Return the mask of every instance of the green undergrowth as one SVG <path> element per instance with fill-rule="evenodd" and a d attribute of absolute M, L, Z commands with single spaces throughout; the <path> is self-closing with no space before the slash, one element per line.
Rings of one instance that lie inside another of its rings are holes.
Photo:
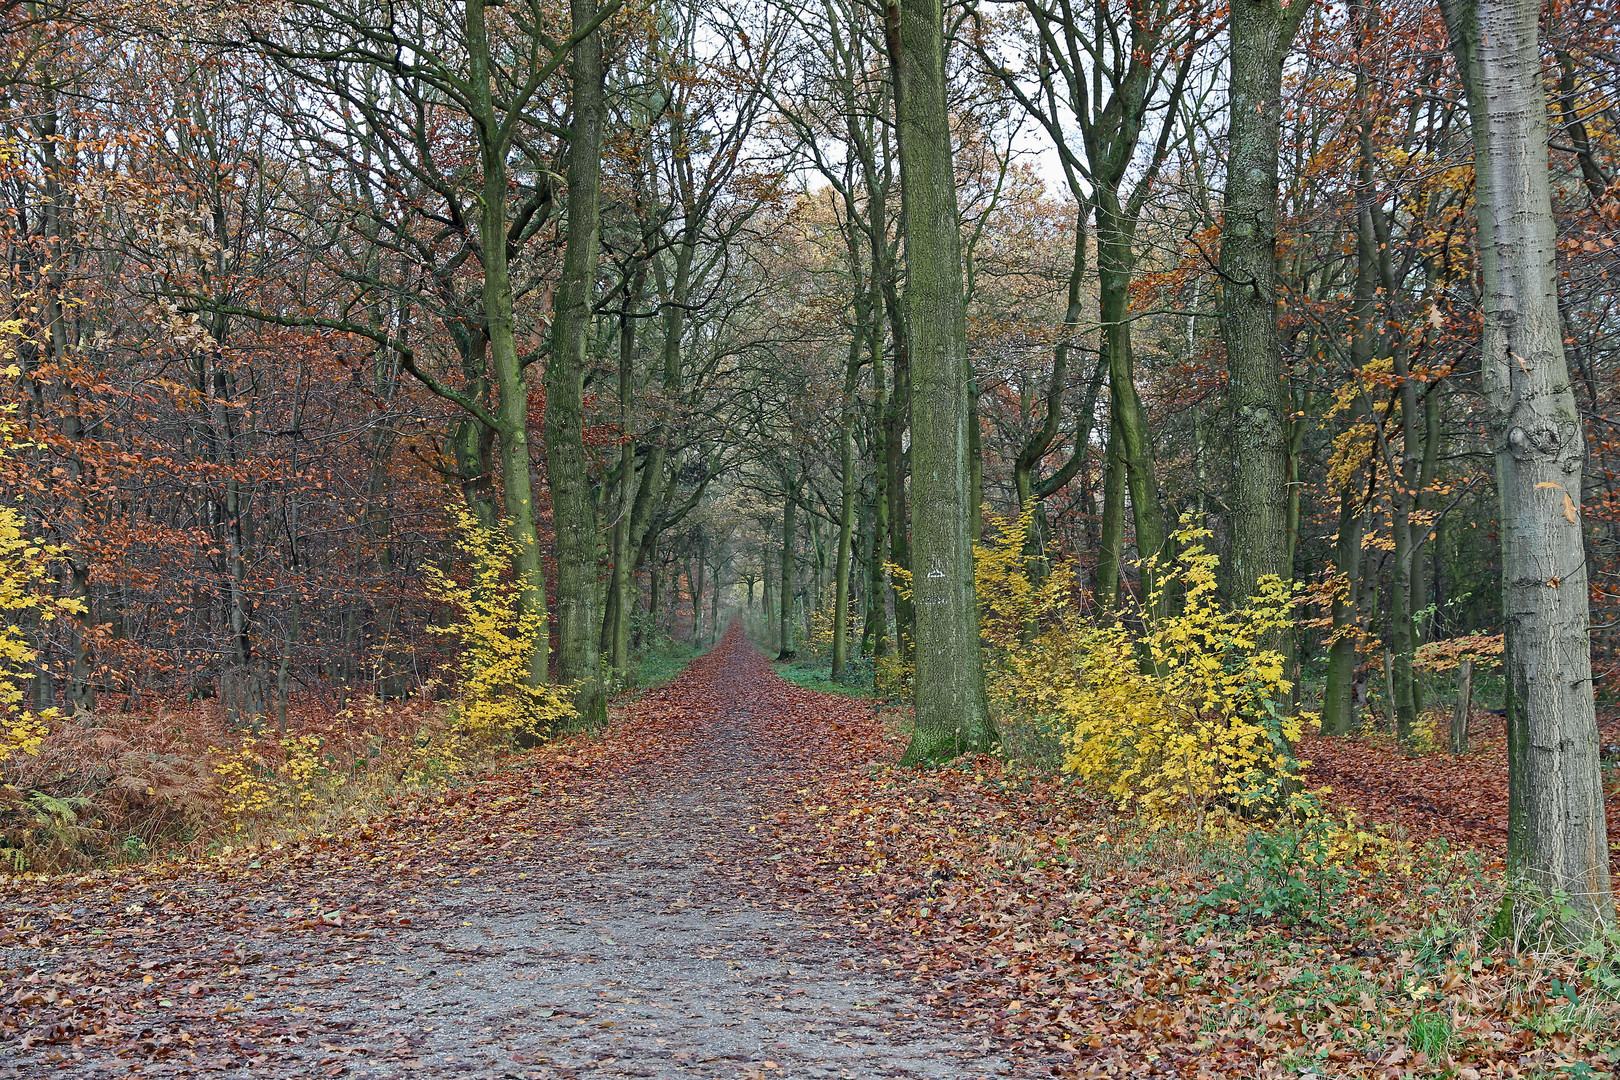
<path fill-rule="evenodd" d="M 802 687 L 819 692 L 854 698 L 879 700 L 874 688 L 870 662 L 851 661 L 836 680 L 832 677 L 830 661 L 822 657 L 807 656 L 775 664 L 775 670 L 781 677 Z"/>
<path fill-rule="evenodd" d="M 632 656 L 629 675 L 614 689 L 639 694 L 663 685 L 678 677 L 694 659 L 703 653 L 690 643 L 666 638 L 660 638 Z"/>

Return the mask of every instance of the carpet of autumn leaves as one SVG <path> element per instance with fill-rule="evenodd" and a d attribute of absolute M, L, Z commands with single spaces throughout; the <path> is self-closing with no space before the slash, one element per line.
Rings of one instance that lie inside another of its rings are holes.
<path fill-rule="evenodd" d="M 453 889 L 510 866 L 516 850 L 560 843 L 580 821 L 671 766 L 691 739 L 690 707 L 665 691 L 647 695 L 636 722 L 622 724 L 604 736 L 571 738 L 494 762 L 445 791 L 418 793 L 342 833 L 314 834 L 182 862 L 154 862 L 77 876 L 13 878 L 0 884 L 0 1067 L 14 1054 L 43 1054 L 37 1060 L 71 1070 L 81 1057 L 113 1057 L 130 1063 L 191 1063 L 205 1070 L 273 1064 L 279 1045 L 309 1039 L 312 1030 L 297 1017 L 249 1017 L 249 1002 L 313 969 L 338 980 L 385 936 L 442 923 L 452 916 L 444 902 Z"/>
<path fill-rule="evenodd" d="M 8 882 L 0 893 L 0 943 L 13 958 L 0 987 L 0 1039 L 70 1056 L 93 1047 L 138 1061 L 183 1052 L 203 1060 L 274 1063 L 272 1041 L 298 1029 L 244 1018 L 240 1004 L 254 962 L 273 956 L 363 955 L 369 940 L 446 918 L 435 896 L 510 862 L 525 845 L 556 843 L 586 815 L 608 812 L 625 792 L 676 771 L 703 725 L 728 710 L 740 713 L 760 767 L 751 779 L 759 851 L 740 858 L 735 875 L 785 906 L 837 919 L 937 1012 L 941 1024 L 993 1041 L 1029 1076 L 1609 1076 L 1616 1018 L 1580 957 L 1491 950 L 1479 940 L 1478 920 L 1494 901 L 1489 822 L 1502 813 L 1483 795 L 1466 815 L 1439 797 L 1458 787 L 1491 783 L 1490 748 L 1456 762 L 1443 754 L 1394 764 L 1395 752 L 1312 743 L 1319 769 L 1370 816 L 1394 817 L 1372 778 L 1399 774 L 1435 808 L 1422 825 L 1403 803 L 1399 820 L 1414 832 L 1459 840 L 1449 852 L 1381 839 L 1350 855 L 1347 882 L 1319 923 L 1288 922 L 1200 900 L 1242 863 L 1242 839 L 1145 831 L 1069 785 L 983 757 L 925 773 L 897 769 L 903 718 L 866 700 L 821 694 L 783 681 L 734 634 L 675 682 L 621 712 L 608 735 L 566 739 L 495 764 L 455 788 L 405 802 L 342 835 L 315 836 L 190 864 L 155 864 L 71 878 Z"/>
<path fill-rule="evenodd" d="M 924 774 L 890 768 L 901 741 L 876 720 L 857 729 L 874 765 L 807 773 L 800 801 L 774 814 L 774 834 L 793 854 L 781 880 L 806 883 L 887 948 L 938 1008 L 1013 1045 L 1024 1058 L 1057 1075 L 1274 1076 L 1454 1076 L 1610 1075 L 1617 1013 L 1590 984 L 1591 972 L 1571 957 L 1487 950 L 1477 931 L 1499 894 L 1493 888 L 1505 801 L 1505 765 L 1495 744 L 1457 761 L 1444 754 L 1412 759 L 1384 746 L 1313 739 L 1306 750 L 1325 760 L 1310 779 L 1332 778 L 1352 794 L 1344 804 L 1377 821 L 1401 821 L 1419 838 L 1450 840 L 1435 847 L 1380 839 L 1349 862 L 1348 887 L 1322 925 L 1307 926 L 1251 917 L 1212 919 L 1196 905 L 1243 856 L 1234 841 L 1145 832 L 1059 781 L 1018 775 L 991 757 Z M 845 700 L 823 698 L 826 722 L 854 711 Z M 1445 1031 L 1425 1052 L 1413 1032 Z M 1413 794 L 1431 811 L 1413 821 Z"/>
<path fill-rule="evenodd" d="M 1444 838 L 1500 855 L 1506 848 L 1507 760 L 1503 719 L 1485 711 L 1474 716 L 1469 753 L 1410 754 L 1388 737 L 1354 739 L 1308 738 L 1301 743 L 1300 756 L 1312 762 L 1308 778 L 1312 784 L 1330 786 L 1335 804 L 1353 807 L 1371 820 L 1397 826 L 1418 840 Z M 1620 786 L 1611 779 L 1607 790 L 1608 832 L 1612 868 L 1620 881 Z M 1620 745 L 1620 716 L 1600 717 L 1600 742 L 1606 746 Z"/>

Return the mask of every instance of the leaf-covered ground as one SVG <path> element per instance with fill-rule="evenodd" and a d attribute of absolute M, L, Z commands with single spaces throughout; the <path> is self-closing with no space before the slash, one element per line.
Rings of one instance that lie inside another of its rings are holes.
<path fill-rule="evenodd" d="M 1309 782 L 1330 786 L 1335 803 L 1354 808 L 1374 822 L 1397 826 L 1419 839 L 1444 838 L 1499 855 L 1506 849 L 1507 760 L 1502 718 L 1482 711 L 1475 714 L 1469 752 L 1461 756 L 1443 752 L 1413 755 L 1388 738 L 1357 739 L 1309 738 L 1301 742 L 1301 756 L 1311 761 Z M 1611 866 L 1620 876 L 1620 785 L 1610 780 L 1607 804 Z M 1611 715 L 1602 723 L 1600 743 L 1611 748 L 1620 744 L 1620 720 Z M 1610 773 L 1620 765 L 1611 755 Z"/>
<path fill-rule="evenodd" d="M 674 682 L 629 707 L 606 737 L 569 739 L 505 763 L 471 783 L 376 819 L 360 831 L 188 865 L 155 865 L 67 880 L 10 882 L 1 894 L 0 1075 L 437 1076 L 950 1077 L 1068 1075 L 1216 1077 L 1570 1075 L 1605 1075 L 1603 1019 L 1578 964 L 1483 953 L 1465 928 L 1489 883 L 1464 863 L 1393 849 L 1370 851 L 1316 924 L 1260 916 L 1240 905 L 1196 905 L 1234 864 L 1231 850 L 1193 837 L 1138 833 L 1068 787 L 1011 774 L 990 758 L 924 774 L 895 769 L 899 740 L 870 702 L 803 690 L 780 679 L 735 633 Z"/>

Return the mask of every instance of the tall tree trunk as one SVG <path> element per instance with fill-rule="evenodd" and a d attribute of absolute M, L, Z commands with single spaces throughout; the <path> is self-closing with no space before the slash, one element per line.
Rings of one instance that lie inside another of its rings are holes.
<path fill-rule="evenodd" d="M 688 562 L 688 577 L 690 588 L 690 600 L 692 611 L 692 623 L 689 639 L 694 646 L 702 647 L 702 603 L 705 584 L 706 566 L 703 549 L 701 545 Z"/>
<path fill-rule="evenodd" d="M 1295 0 L 1285 8 L 1276 0 L 1233 0 L 1230 22 L 1229 146 L 1219 262 L 1221 280 L 1220 303 L 1229 377 L 1227 390 L 1234 461 L 1232 496 L 1231 587 L 1235 596 L 1249 596 L 1259 579 L 1270 574 L 1289 580 L 1293 569 L 1287 565 L 1287 462 L 1289 403 L 1278 329 L 1278 275 L 1276 262 L 1282 66 L 1310 0 Z"/>
<path fill-rule="evenodd" d="M 1124 529 L 1126 466 L 1118 427 L 1111 415 L 1105 454 L 1103 485 L 1103 503 L 1099 529 L 1098 558 L 1094 599 L 1099 611 L 1117 611 L 1121 597 L 1121 569 Z"/>
<path fill-rule="evenodd" d="M 844 383 L 840 435 L 841 497 L 839 515 L 835 576 L 834 621 L 831 666 L 832 677 L 836 679 L 842 672 L 848 657 L 848 630 L 854 515 L 856 496 L 854 430 L 856 419 L 855 397 L 860 374 L 862 351 L 865 342 L 864 323 L 864 304 L 858 302 L 854 330 L 849 350 Z"/>
<path fill-rule="evenodd" d="M 904 305 L 911 352 L 913 485 L 911 498 L 914 534 L 911 566 L 915 611 L 915 730 L 901 764 L 924 765 L 991 748 L 1000 740 L 989 714 L 983 676 L 972 548 L 968 530 L 971 499 L 968 454 L 972 375 L 968 360 L 960 236 L 946 98 L 942 0 L 893 0 L 887 11 L 889 46 L 895 77 L 907 277 Z"/>
<path fill-rule="evenodd" d="M 1483 297 L 1482 380 L 1496 465 L 1501 531 L 1509 781 L 1509 873 L 1564 901 L 1552 905 L 1510 890 L 1496 928 L 1501 932 L 1517 931 L 1533 918 L 1552 917 L 1569 937 L 1583 936 L 1615 920 L 1588 639 L 1588 588 L 1579 512 L 1584 443 L 1564 354 L 1557 300 L 1556 236 L 1549 189 L 1547 110 L 1541 78 L 1537 0 L 1440 0 L 1465 87 L 1473 131 Z"/>
<path fill-rule="evenodd" d="M 796 637 L 793 616 L 793 606 L 795 594 L 795 568 L 794 546 L 797 527 L 797 485 L 790 470 L 784 470 L 783 528 L 781 542 L 778 588 L 778 660 L 787 660 L 796 656 Z"/>
<path fill-rule="evenodd" d="M 496 414 L 507 526 L 513 546 L 512 569 L 518 592 L 518 615 L 536 628 L 525 683 L 540 687 L 548 682 L 549 627 L 543 562 L 536 532 L 528 438 L 528 392 L 524 370 L 517 355 L 507 237 L 508 174 L 506 160 L 509 140 L 499 136 L 502 126 L 491 92 L 492 77 L 484 0 L 467 0 L 465 14 L 469 55 L 469 87 L 473 102 L 473 119 L 480 132 L 479 146 L 483 175 L 479 214 L 480 252 L 483 264 L 482 298 L 497 396 Z"/>
<path fill-rule="evenodd" d="M 885 490 L 888 506 L 889 561 L 896 567 L 909 567 L 911 563 L 907 486 L 907 470 L 906 437 L 911 406 L 911 389 L 908 335 L 896 338 L 892 370 L 893 379 L 885 414 Z M 901 656 L 908 659 L 913 655 L 915 642 L 915 596 L 906 594 L 891 581 L 897 645 Z"/>
<path fill-rule="evenodd" d="M 778 631 L 779 627 L 776 599 L 778 574 L 774 574 L 770 565 L 769 551 L 761 550 L 762 597 L 762 621 L 765 638 L 763 642 L 766 651 L 777 651 L 780 639 Z"/>
<path fill-rule="evenodd" d="M 1096 201 L 1099 289 L 1103 341 L 1108 358 L 1111 411 L 1111 437 L 1117 432 L 1120 455 L 1124 463 L 1141 570 L 1141 601 L 1145 607 L 1158 591 L 1158 571 L 1154 559 L 1162 557 L 1167 536 L 1157 480 L 1148 418 L 1135 384 L 1129 313 L 1129 290 L 1134 264 L 1133 244 L 1136 222 L 1121 213 L 1119 205 L 1100 192 Z M 1154 605 L 1162 610 L 1164 597 Z"/>
<path fill-rule="evenodd" d="M 1357 720 L 1355 693 L 1361 631 L 1361 570 L 1365 563 L 1362 547 L 1366 513 L 1373 491 L 1373 480 L 1370 476 L 1364 488 L 1353 475 L 1345 477 L 1339 492 L 1339 508 L 1334 553 L 1335 572 L 1342 581 L 1331 605 L 1329 649 L 1322 710 L 1322 730 L 1329 735 L 1349 735 Z M 1350 14 L 1356 24 L 1357 58 L 1355 96 L 1360 133 L 1357 187 L 1356 264 L 1351 315 L 1351 379 L 1355 380 L 1373 358 L 1381 338 L 1377 299 L 1378 277 L 1377 254 L 1371 203 L 1374 183 L 1370 131 L 1374 119 L 1367 101 L 1367 33 L 1365 9 L 1359 0 L 1353 1 Z M 1351 426 L 1365 421 L 1368 409 L 1364 394 L 1358 393 L 1348 421 Z M 1376 473 L 1376 461 L 1369 456 L 1367 467 Z"/>
<path fill-rule="evenodd" d="M 547 467 L 556 537 L 557 581 L 558 680 L 573 689 L 577 723 L 590 730 L 606 725 L 605 695 L 600 669 L 598 613 L 598 526 L 583 439 L 583 381 L 599 241 L 600 180 L 605 108 L 600 30 L 586 35 L 572 50 L 569 63 L 574 117 L 569 136 L 566 250 L 556 294 L 556 313 L 545 379 Z M 598 0 L 570 0 L 572 24 L 577 29 L 589 25 L 596 15 Z"/>
<path fill-rule="evenodd" d="M 1341 493 L 1334 554 L 1336 572 L 1344 581 L 1332 602 L 1330 640 L 1322 710 L 1322 730 L 1327 735 L 1349 735 L 1354 727 L 1354 688 L 1359 649 L 1360 575 L 1365 514 L 1361 492 L 1348 484 Z"/>
<path fill-rule="evenodd" d="M 891 525 L 888 496 L 887 395 L 884 374 L 882 332 L 876 323 L 875 312 L 869 345 L 873 367 L 874 402 L 873 407 L 873 460 L 874 464 L 873 533 L 868 567 L 867 612 L 863 635 L 863 649 L 873 657 L 886 656 L 888 652 L 888 595 L 885 565 Z"/>
<path fill-rule="evenodd" d="M 645 267 L 636 274 L 634 285 L 628 291 L 619 330 L 619 419 L 621 444 L 616 505 L 610 541 L 612 568 L 604 617 L 602 644 L 616 681 L 624 679 L 629 668 L 630 633 L 634 601 L 634 585 L 631 516 L 636 492 L 636 444 L 629 433 L 631 403 L 635 392 L 634 368 L 635 344 L 639 320 L 635 312 L 644 291 Z"/>

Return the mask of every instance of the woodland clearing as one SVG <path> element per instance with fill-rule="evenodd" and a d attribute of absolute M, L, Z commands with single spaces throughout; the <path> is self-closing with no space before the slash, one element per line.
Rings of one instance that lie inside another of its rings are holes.
<path fill-rule="evenodd" d="M 1 1068 L 9 1075 L 115 1076 L 1005 1076 L 1050 1075 L 1279 1076 L 1606 1075 L 1614 1022 L 1595 969 L 1574 955 L 1487 950 L 1470 928 L 1494 898 L 1492 855 L 1375 840 L 1314 886 L 1330 904 L 1259 911 L 1251 894 L 1200 903 L 1240 861 L 1260 865 L 1238 842 L 1143 832 L 1066 784 L 1020 774 L 991 757 L 924 773 L 891 767 L 903 741 L 872 701 L 817 693 L 781 680 L 736 629 L 676 680 L 622 709 L 609 735 L 556 741 L 339 836 L 319 837 L 182 864 L 155 864 L 6 885 Z M 1389 774 L 1388 764 L 1361 756 L 1366 775 Z M 1344 785 L 1352 754 L 1332 766 Z"/>

